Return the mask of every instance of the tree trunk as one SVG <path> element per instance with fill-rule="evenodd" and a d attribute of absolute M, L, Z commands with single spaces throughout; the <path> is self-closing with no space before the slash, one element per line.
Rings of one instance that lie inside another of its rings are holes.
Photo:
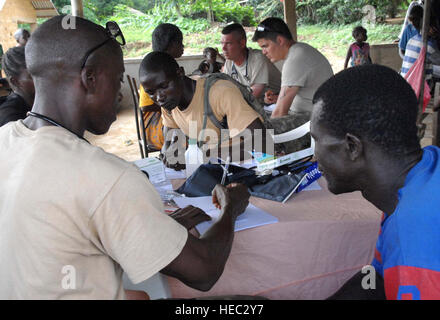
<path fill-rule="evenodd" d="M 178 17 L 182 18 L 183 16 L 181 12 L 180 7 L 177 1 L 173 1 L 174 6 L 175 6 Z"/>
<path fill-rule="evenodd" d="M 207 19 L 211 25 L 214 21 L 214 16 L 212 8 L 212 0 L 209 0 L 208 2 Z"/>

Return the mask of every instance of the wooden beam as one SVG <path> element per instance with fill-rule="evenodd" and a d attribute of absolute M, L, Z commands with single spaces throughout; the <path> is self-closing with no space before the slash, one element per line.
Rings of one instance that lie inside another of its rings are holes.
<path fill-rule="evenodd" d="M 83 2 L 82 0 L 71 0 L 72 14 L 72 16 L 84 17 Z"/>
<path fill-rule="evenodd" d="M 424 68 L 421 77 L 420 81 L 421 85 L 420 84 L 419 105 L 417 123 L 419 130 L 419 139 L 423 138 L 424 132 L 424 127 L 422 123 L 423 119 L 423 109 L 424 85 L 426 77 L 425 67 L 427 63 L 426 61 L 426 57 L 425 55 Z M 427 47 L 429 27 L 430 23 L 431 7 L 431 0 L 425 0 L 424 6 L 423 21 L 422 35 L 423 47 L 425 48 L 425 52 L 427 52 Z"/>
<path fill-rule="evenodd" d="M 290 30 L 295 41 L 297 41 L 297 26 L 296 5 L 296 0 L 285 0 L 283 1 L 284 11 L 284 20 L 288 26 Z"/>
<path fill-rule="evenodd" d="M 440 84 L 438 81 L 435 86 L 434 95 L 434 100 L 433 119 L 433 129 L 432 127 L 433 133 L 433 140 L 432 144 L 438 146 L 439 148 L 440 144 L 440 126 L 439 128 L 440 122 L 440 110 L 437 109 L 440 108 Z"/>

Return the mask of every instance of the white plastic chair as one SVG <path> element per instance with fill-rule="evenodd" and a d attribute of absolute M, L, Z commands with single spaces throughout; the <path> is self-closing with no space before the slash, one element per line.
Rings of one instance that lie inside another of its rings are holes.
<path fill-rule="evenodd" d="M 306 158 L 314 155 L 315 145 L 313 138 L 311 138 L 311 144 L 309 148 L 298 151 L 275 159 L 271 161 L 263 162 L 258 165 L 258 171 L 262 172 L 267 169 L 272 169 L 286 163 L 289 163 Z M 304 124 L 290 131 L 277 135 L 273 135 L 273 139 L 274 143 L 282 143 L 298 139 L 304 136 L 310 132 L 310 120 Z"/>
<path fill-rule="evenodd" d="M 275 135 L 273 137 L 275 143 L 281 143 L 298 139 L 304 136 L 308 133 L 310 133 L 310 121 L 309 121 L 304 124 L 290 131 L 281 134 Z M 308 156 L 312 156 L 314 153 L 315 143 L 312 137 L 311 140 L 311 144 L 309 148 L 293 153 L 301 157 L 299 158 L 304 158 Z"/>

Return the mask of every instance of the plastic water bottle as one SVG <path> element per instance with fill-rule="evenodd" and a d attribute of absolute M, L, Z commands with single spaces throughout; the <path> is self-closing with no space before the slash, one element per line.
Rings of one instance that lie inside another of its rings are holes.
<path fill-rule="evenodd" d="M 202 151 L 198 148 L 197 141 L 196 139 L 189 139 L 189 145 L 185 153 L 186 175 L 187 179 L 188 178 L 193 174 L 202 163 L 203 165 L 203 155 Z"/>

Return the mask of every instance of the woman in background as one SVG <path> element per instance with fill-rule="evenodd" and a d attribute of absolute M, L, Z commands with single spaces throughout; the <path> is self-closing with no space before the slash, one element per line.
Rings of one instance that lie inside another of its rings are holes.
<path fill-rule="evenodd" d="M 2 56 L 2 68 L 5 73 L 10 86 L 12 90 L 11 94 L 5 97 L 0 100 L 0 127 L 11 121 L 17 121 L 17 120 L 26 118 L 26 113 L 32 109 L 35 95 L 35 90 L 32 78 L 28 72 L 26 67 L 25 54 L 25 47 L 18 46 L 10 49 Z"/>

